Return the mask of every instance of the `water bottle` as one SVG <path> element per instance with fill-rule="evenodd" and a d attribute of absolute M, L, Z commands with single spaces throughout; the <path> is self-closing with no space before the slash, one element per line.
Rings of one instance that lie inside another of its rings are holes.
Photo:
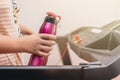
<path fill-rule="evenodd" d="M 47 12 L 47 16 L 46 16 L 44 21 L 41 27 L 40 28 L 39 33 L 53 34 L 56 35 L 56 32 L 57 26 L 61 18 L 61 17 L 52 12 Z M 49 57 L 41 57 L 33 54 L 33 56 L 32 54 L 28 65 L 31 66 L 43 66 L 47 64 L 48 58 Z"/>

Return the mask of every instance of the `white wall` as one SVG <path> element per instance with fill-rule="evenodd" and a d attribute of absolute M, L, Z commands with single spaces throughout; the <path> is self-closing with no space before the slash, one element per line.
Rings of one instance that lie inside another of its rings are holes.
<path fill-rule="evenodd" d="M 112 21 L 117 20 L 120 16 L 120 0 L 18 0 L 20 8 L 20 22 L 21 22 L 35 31 L 38 32 L 39 28 L 43 21 L 46 13 L 48 11 L 52 11 L 62 16 L 61 26 L 58 30 L 57 34 L 58 36 L 62 36 L 69 33 L 74 30 L 80 28 L 82 26 L 93 26 L 100 27 Z M 58 53 L 55 49 L 54 53 Z"/>
<path fill-rule="evenodd" d="M 42 23 L 44 19 L 46 11 L 52 11 L 60 15 L 61 15 L 62 19 L 61 24 L 62 25 L 58 32 L 58 35 L 62 35 L 66 34 L 75 29 L 79 28 L 81 26 L 91 25 L 92 26 L 101 26 L 105 24 L 110 22 L 111 21 L 118 19 L 120 7 L 120 0 L 51 0 L 53 1 L 49 0 L 18 0 L 19 4 L 20 2 L 21 13 L 20 17 L 20 21 L 31 28 L 36 31 L 38 31 L 39 27 Z"/>

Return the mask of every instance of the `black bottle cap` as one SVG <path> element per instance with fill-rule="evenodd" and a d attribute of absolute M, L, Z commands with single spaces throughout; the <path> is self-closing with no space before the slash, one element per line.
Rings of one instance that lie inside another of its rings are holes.
<path fill-rule="evenodd" d="M 55 22 L 56 19 L 53 17 L 48 15 L 47 17 L 46 15 L 45 22 L 49 22 L 55 24 L 56 20 Z"/>

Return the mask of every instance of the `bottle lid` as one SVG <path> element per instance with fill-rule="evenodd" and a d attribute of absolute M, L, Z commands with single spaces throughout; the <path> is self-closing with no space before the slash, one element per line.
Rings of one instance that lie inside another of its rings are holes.
<path fill-rule="evenodd" d="M 50 12 L 45 13 L 49 16 L 46 16 L 45 21 L 46 22 L 50 22 L 55 24 L 56 25 L 60 22 L 61 18 L 61 16 L 54 14 L 56 13 Z"/>
<path fill-rule="evenodd" d="M 53 16 L 55 19 L 57 16 L 55 13 L 51 12 L 47 12 L 47 15 Z"/>
<path fill-rule="evenodd" d="M 53 18 L 54 18 L 58 17 L 59 19 L 60 20 L 61 20 L 61 16 L 54 14 L 56 13 L 51 12 L 47 12 L 47 15 L 53 16 Z"/>

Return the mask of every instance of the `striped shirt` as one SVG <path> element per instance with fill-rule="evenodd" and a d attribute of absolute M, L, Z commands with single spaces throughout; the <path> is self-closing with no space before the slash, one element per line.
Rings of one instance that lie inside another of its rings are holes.
<path fill-rule="evenodd" d="M 14 14 L 15 14 L 14 11 L 15 11 L 14 8 L 13 2 L 14 3 L 12 0 L 6 0 L 4 1 L 0 1 L 0 35 L 4 35 L 11 36 L 19 37 L 20 35 L 19 27 L 17 23 L 15 22 L 16 18 Z M 19 53 L 6 53 L 4 54 L 0 53 L 0 66 L 15 66 L 22 65 L 22 61 L 21 61 Z"/>

